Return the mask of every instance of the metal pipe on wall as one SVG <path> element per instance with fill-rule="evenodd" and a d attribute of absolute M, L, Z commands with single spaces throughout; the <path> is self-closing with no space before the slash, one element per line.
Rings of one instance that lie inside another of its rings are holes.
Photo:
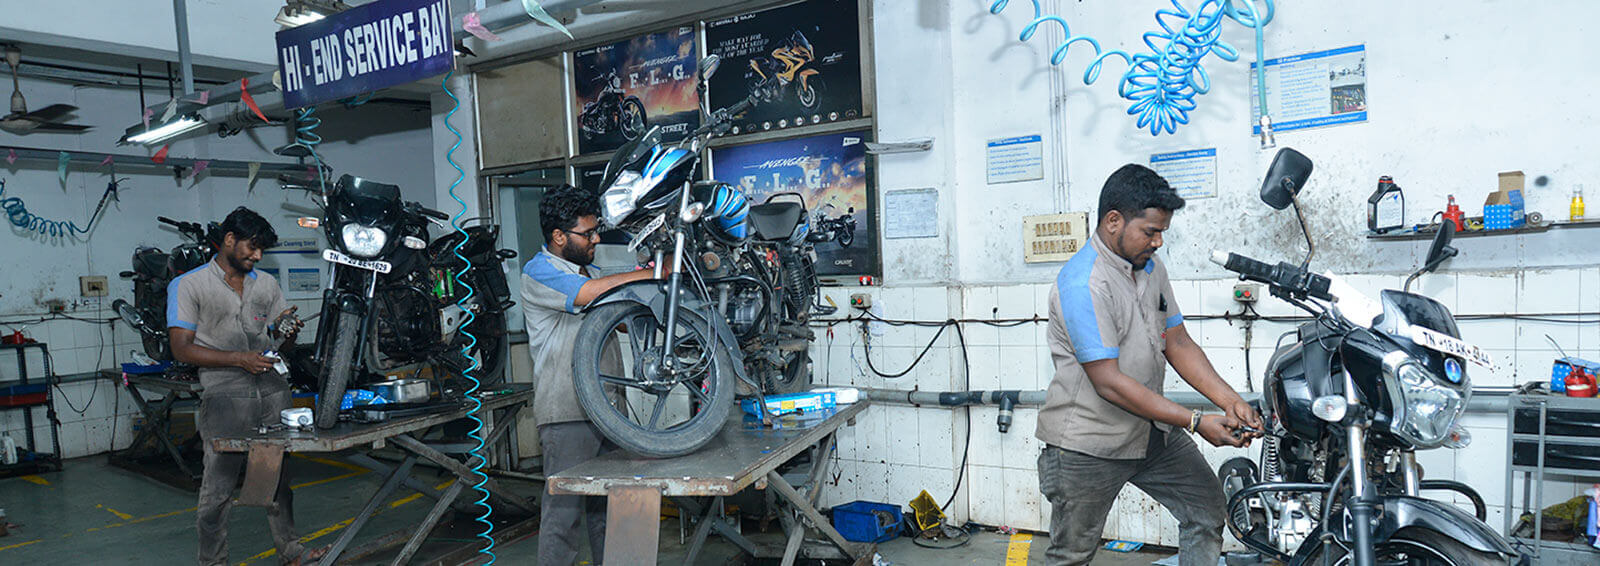
<path fill-rule="evenodd" d="M 1015 406 L 1034 407 L 1043 406 L 1047 392 L 1039 390 L 955 391 L 947 392 L 925 391 L 909 391 L 866 388 L 860 390 L 863 396 L 877 403 L 954 407 L 969 405 L 990 405 L 1003 406 L 1008 402 Z M 1504 413 L 1508 405 L 1509 387 L 1476 390 L 1467 405 L 1467 411 Z M 1214 407 L 1211 402 L 1198 393 L 1181 391 L 1166 393 L 1166 397 L 1188 408 L 1201 409 Z M 1259 393 L 1246 393 L 1241 395 L 1249 402 L 1260 398 Z"/>
<path fill-rule="evenodd" d="M 189 38 L 189 31 L 186 7 L 186 0 L 173 0 L 176 32 L 183 91 L 184 96 L 194 92 L 192 57 Z"/>

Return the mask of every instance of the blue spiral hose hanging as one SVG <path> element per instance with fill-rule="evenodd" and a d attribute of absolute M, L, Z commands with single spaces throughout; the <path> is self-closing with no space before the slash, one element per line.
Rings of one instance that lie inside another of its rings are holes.
<path fill-rule="evenodd" d="M 0 208 L 9 222 L 18 228 L 53 238 L 68 236 L 88 234 L 103 211 L 109 198 L 115 197 L 118 182 L 115 178 L 115 171 L 113 167 L 112 172 L 113 181 L 108 185 L 86 227 L 80 227 L 73 221 L 61 221 L 46 219 L 28 211 L 23 200 L 18 197 L 4 197 L 5 189 L 5 180 L 0 178 Z"/>
<path fill-rule="evenodd" d="M 323 162 L 315 148 L 322 142 L 322 137 L 314 131 L 322 124 L 321 118 L 316 116 L 316 106 L 309 106 L 296 111 L 296 135 L 295 144 L 306 147 L 312 158 L 321 192 L 325 197 L 328 193 Z"/>
<path fill-rule="evenodd" d="M 473 427 L 468 433 L 468 438 L 477 443 L 470 452 L 470 464 L 478 480 L 472 487 L 480 496 L 474 503 L 484 509 L 484 513 L 474 519 L 485 527 L 477 536 L 485 541 L 485 545 L 478 553 L 489 557 L 487 564 L 493 564 L 497 558 L 493 552 L 494 540 L 491 535 L 495 526 L 488 519 L 494 511 L 488 501 L 490 494 L 486 488 L 487 476 L 482 470 L 488 461 L 482 452 L 486 442 L 480 433 L 484 423 L 478 416 L 482 407 L 482 401 L 473 395 L 482 385 L 474 373 L 481 368 L 481 360 L 471 353 L 478 340 L 468 329 L 476 316 L 466 305 L 475 295 L 475 291 L 463 278 L 470 270 L 470 261 L 459 251 L 465 247 L 470 239 L 470 234 L 464 230 L 462 223 L 467 211 L 466 202 L 457 195 L 456 190 L 465 176 L 464 170 L 453 159 L 453 153 L 460 145 L 463 139 L 461 133 L 450 124 L 450 120 L 461 104 L 459 100 L 449 89 L 448 82 L 453 75 L 453 70 L 446 74 L 442 82 L 443 91 L 453 100 L 453 105 L 444 118 L 445 127 L 457 138 L 446 154 L 447 161 L 459 174 L 449 187 L 449 195 L 461 207 L 461 211 L 451 220 L 452 227 L 464 237 L 451 251 L 462 262 L 460 271 L 454 274 L 455 283 L 468 292 L 455 303 L 465 311 L 466 316 L 461 325 L 462 333 L 469 339 L 460 352 L 470 360 L 470 366 L 462 373 L 472 384 L 465 394 L 474 405 L 467 415 L 474 423 Z"/>
<path fill-rule="evenodd" d="M 1173 8 L 1156 11 L 1155 18 L 1162 31 L 1147 32 L 1141 38 L 1151 52 L 1134 54 L 1119 50 L 1104 51 L 1094 38 L 1084 35 L 1073 35 L 1068 22 L 1059 16 L 1044 14 L 1039 0 L 1032 0 L 1034 17 L 1018 36 L 1021 41 L 1029 41 L 1042 23 L 1053 22 L 1061 26 L 1065 38 L 1051 54 L 1051 64 L 1061 64 L 1073 43 L 1084 42 L 1094 49 L 1096 56 L 1087 68 L 1082 79 L 1085 84 L 1093 84 L 1098 78 L 1105 60 L 1116 55 L 1129 65 L 1119 84 L 1119 95 L 1132 101 L 1127 114 L 1137 116 L 1137 126 L 1156 135 L 1175 132 L 1178 126 L 1189 122 L 1189 111 L 1196 109 L 1194 97 L 1209 92 L 1210 77 L 1200 64 L 1211 53 L 1228 62 L 1238 60 L 1239 50 L 1221 40 L 1221 24 L 1228 19 L 1255 30 L 1257 68 L 1264 68 L 1263 29 L 1271 20 L 1275 11 L 1274 0 L 1262 0 L 1267 12 L 1260 15 L 1252 0 L 1237 3 L 1233 0 L 1204 0 L 1191 12 L 1178 0 L 1171 0 Z M 1272 133 L 1266 102 L 1264 73 L 1257 72 L 1257 87 L 1262 115 L 1262 145 L 1269 146 Z M 994 0 L 989 11 L 997 16 L 1005 9 L 1010 0 Z"/>

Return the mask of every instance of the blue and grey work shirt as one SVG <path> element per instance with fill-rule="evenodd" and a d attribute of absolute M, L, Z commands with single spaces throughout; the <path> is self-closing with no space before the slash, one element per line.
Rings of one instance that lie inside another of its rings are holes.
<path fill-rule="evenodd" d="M 1171 426 L 1154 422 L 1118 407 L 1098 394 L 1081 364 L 1114 358 L 1121 372 L 1158 394 L 1163 394 L 1166 359 L 1164 354 L 1166 330 L 1182 324 L 1183 318 L 1176 303 L 1164 264 L 1154 255 L 1140 270 L 1109 249 L 1097 234 L 1061 270 L 1051 291 L 1047 340 L 1056 372 L 1048 387 L 1046 402 L 1038 416 L 1036 436 L 1046 444 L 1093 456 L 1110 459 L 1138 459 L 1144 457 L 1152 424 L 1166 432 Z"/>
<path fill-rule="evenodd" d="M 536 425 L 590 420 L 577 399 L 573 382 L 573 362 L 577 335 L 584 318 L 575 302 L 579 291 L 585 282 L 600 275 L 594 266 L 581 267 L 561 257 L 543 250 L 526 263 L 523 270 L 521 296 L 535 383 L 534 418 Z M 614 339 L 607 347 L 607 367 L 612 367 L 621 353 Z"/>
<path fill-rule="evenodd" d="M 253 270 L 244 278 L 242 294 L 226 282 L 226 271 L 214 259 L 178 277 L 169 283 L 167 321 L 169 327 L 186 329 L 195 332 L 194 343 L 199 346 L 225 352 L 260 352 L 276 349 L 280 344 L 269 336 L 268 327 L 288 307 L 277 282 L 272 275 Z M 264 396 L 289 390 L 286 378 L 270 368 L 258 376 L 236 367 L 201 367 L 197 373 L 206 395 Z"/>

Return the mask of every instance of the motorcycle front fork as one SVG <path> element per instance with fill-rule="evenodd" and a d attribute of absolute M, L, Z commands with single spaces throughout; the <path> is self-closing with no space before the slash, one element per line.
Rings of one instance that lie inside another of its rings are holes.
<path fill-rule="evenodd" d="M 1346 439 L 1348 444 L 1349 476 L 1351 480 L 1352 496 L 1345 505 L 1352 518 L 1352 565 L 1357 566 L 1374 566 L 1375 552 L 1371 539 L 1371 520 L 1374 509 L 1373 492 L 1367 476 L 1368 470 L 1365 439 L 1366 422 L 1353 380 L 1347 371 L 1344 376 L 1346 404 L 1353 415 L 1346 427 Z"/>

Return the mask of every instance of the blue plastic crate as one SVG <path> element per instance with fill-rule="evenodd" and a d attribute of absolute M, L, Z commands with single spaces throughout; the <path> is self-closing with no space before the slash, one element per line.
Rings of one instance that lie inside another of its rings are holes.
<path fill-rule="evenodd" d="M 847 540 L 855 542 L 874 543 L 881 543 L 891 540 L 897 536 L 903 519 L 902 509 L 897 505 L 858 500 L 847 504 L 836 506 L 832 509 L 832 519 L 834 527 Z M 888 514 L 884 519 L 880 520 L 880 514 L 875 512 L 884 512 Z"/>

